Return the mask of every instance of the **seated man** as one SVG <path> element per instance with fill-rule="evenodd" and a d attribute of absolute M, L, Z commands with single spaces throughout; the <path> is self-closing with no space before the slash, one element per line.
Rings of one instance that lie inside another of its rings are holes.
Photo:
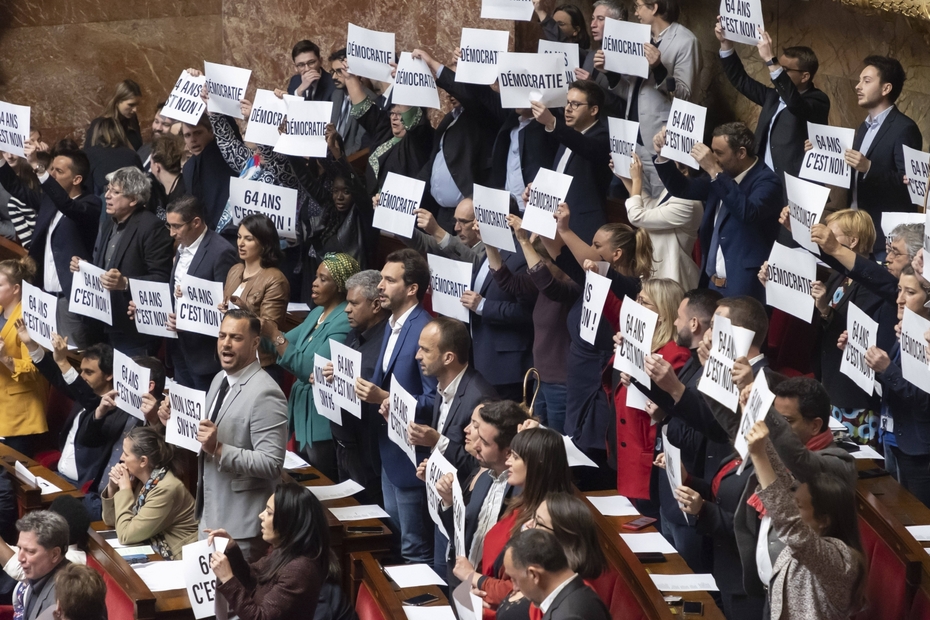
<path fill-rule="evenodd" d="M 69 543 L 69 525 L 62 516 L 47 510 L 39 510 L 27 514 L 15 523 L 20 533 L 18 541 L 20 563 L 26 580 L 20 582 L 15 589 L 13 597 L 14 619 L 35 620 L 48 608 L 56 603 L 55 580 L 56 573 L 71 562 L 65 558 Z"/>

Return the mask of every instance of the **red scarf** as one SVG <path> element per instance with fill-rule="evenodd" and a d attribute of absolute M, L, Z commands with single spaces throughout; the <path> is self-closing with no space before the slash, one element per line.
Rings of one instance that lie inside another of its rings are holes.
<path fill-rule="evenodd" d="M 731 471 L 738 467 L 742 462 L 741 458 L 737 457 L 722 466 L 712 480 L 712 488 L 711 488 L 713 497 L 716 498 L 723 478 Z"/>
<path fill-rule="evenodd" d="M 833 440 L 833 436 L 831 430 L 826 430 L 811 438 L 806 444 L 806 448 L 812 452 L 822 450 L 832 444 Z M 766 512 L 762 502 L 754 492 L 747 501 L 747 504 L 755 509 L 758 513 L 760 519 L 765 516 Z"/>

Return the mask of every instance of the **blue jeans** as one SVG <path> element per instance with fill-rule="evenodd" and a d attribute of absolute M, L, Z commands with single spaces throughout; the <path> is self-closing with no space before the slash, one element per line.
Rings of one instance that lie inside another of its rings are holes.
<path fill-rule="evenodd" d="M 549 428 L 563 435 L 565 422 L 566 406 L 566 385 L 564 384 L 541 382 L 539 393 L 537 397 L 536 406 L 544 416 L 544 424 Z"/>
<path fill-rule="evenodd" d="M 447 573 L 447 555 L 450 542 L 443 533 L 438 526 L 434 525 L 434 560 L 433 567 L 437 574 L 444 577 Z"/>
<path fill-rule="evenodd" d="M 391 482 L 385 470 L 382 468 L 382 485 L 384 497 L 384 508 L 393 521 L 392 528 L 395 533 L 395 539 L 399 535 L 399 544 L 401 556 L 405 562 L 431 564 L 433 560 L 433 525 L 429 516 L 425 489 L 422 485 L 410 488 L 398 487 Z"/>
<path fill-rule="evenodd" d="M 884 464 L 884 469 L 893 477 L 898 481 L 898 474 L 897 461 L 891 445 L 887 442 L 883 442 Z"/>

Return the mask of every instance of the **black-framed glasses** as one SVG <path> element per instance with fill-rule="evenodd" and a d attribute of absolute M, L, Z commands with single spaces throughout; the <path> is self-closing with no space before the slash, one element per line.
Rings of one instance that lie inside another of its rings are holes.
<path fill-rule="evenodd" d="M 583 106 L 587 106 L 590 104 L 576 101 L 568 101 L 565 108 L 574 111 Z"/>
<path fill-rule="evenodd" d="M 299 70 L 308 69 L 313 69 L 316 65 L 318 61 L 311 61 L 313 62 L 308 62 L 294 63 L 296 68 Z"/>

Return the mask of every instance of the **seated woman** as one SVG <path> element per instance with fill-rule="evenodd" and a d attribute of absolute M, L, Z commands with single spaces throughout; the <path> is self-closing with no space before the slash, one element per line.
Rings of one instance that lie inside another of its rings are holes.
<path fill-rule="evenodd" d="M 452 574 L 462 581 L 469 581 L 482 595 L 491 608 L 485 610 L 484 619 L 492 619 L 499 611 L 500 619 L 525 617 L 530 602 L 521 596 L 513 596 L 511 601 L 512 583 L 503 568 L 503 551 L 510 537 L 525 527 L 533 518 L 538 507 L 549 493 L 558 492 L 572 493 L 571 475 L 562 436 L 554 431 L 538 427 L 518 432 L 511 443 L 511 454 L 507 461 L 509 472 L 508 485 L 522 488 L 521 493 L 512 500 L 503 516 L 488 532 L 484 540 L 480 560 L 476 565 L 468 558 L 459 556 Z"/>
<path fill-rule="evenodd" d="M 175 471 L 175 449 L 165 442 L 164 437 L 152 427 L 135 427 L 123 441 L 123 453 L 120 462 L 110 470 L 108 484 L 101 497 L 103 520 L 110 526 L 115 526 L 119 542 L 125 545 L 148 543 L 166 560 L 180 559 L 183 546 L 196 541 L 198 536 L 194 500 Z"/>
<path fill-rule="evenodd" d="M 858 526 L 855 489 L 844 479 L 831 472 L 818 473 L 807 483 L 797 486 L 768 437 L 768 428 L 764 421 L 757 421 L 746 437 L 760 488 L 757 495 L 771 521 L 771 526 L 786 545 L 772 567 L 772 578 L 767 591 L 771 617 L 787 620 L 814 618 L 822 620 L 846 620 L 863 607 L 867 571 Z"/>
<path fill-rule="evenodd" d="M 272 546 L 270 553 L 251 565 L 246 562 L 236 542 L 230 539 L 224 552 L 215 552 L 211 557 L 211 564 L 217 579 L 217 589 L 229 603 L 231 613 L 235 613 L 242 620 L 288 620 L 294 618 L 313 618 L 330 566 L 329 527 L 326 514 L 319 500 L 305 488 L 293 482 L 280 482 L 260 515 L 262 539 Z M 224 529 L 209 531 L 210 542 L 216 537 L 230 538 Z"/>

